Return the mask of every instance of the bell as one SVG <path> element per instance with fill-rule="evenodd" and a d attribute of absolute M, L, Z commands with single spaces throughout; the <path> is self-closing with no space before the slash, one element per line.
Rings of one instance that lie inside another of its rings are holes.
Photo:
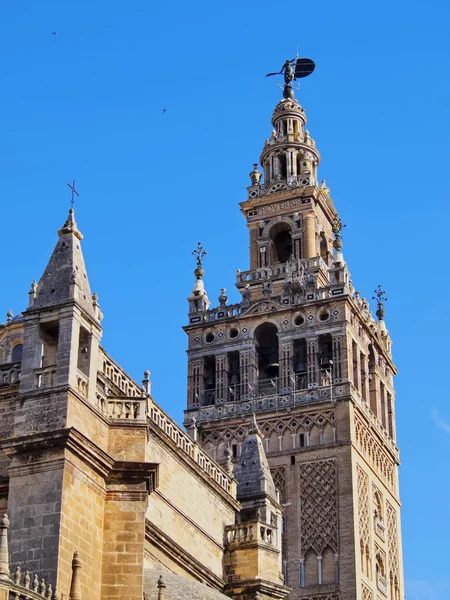
<path fill-rule="evenodd" d="M 306 364 L 303 362 L 298 362 L 295 366 L 295 372 L 298 373 L 306 372 Z"/>
<path fill-rule="evenodd" d="M 208 377 L 210 378 L 207 378 L 205 383 L 207 388 L 213 388 L 214 386 L 214 379 L 212 377 Z"/>
<path fill-rule="evenodd" d="M 235 385 L 239 384 L 239 374 L 236 373 L 231 375 L 230 382 L 231 385 Z"/>
<path fill-rule="evenodd" d="M 330 366 L 331 362 L 330 358 L 328 355 L 324 355 L 326 356 L 321 357 L 321 367 L 327 368 Z"/>
<path fill-rule="evenodd" d="M 273 355 L 268 359 L 268 364 L 265 369 L 264 368 L 266 374 L 269 378 L 278 376 L 279 370 L 279 364 L 277 355 Z"/>

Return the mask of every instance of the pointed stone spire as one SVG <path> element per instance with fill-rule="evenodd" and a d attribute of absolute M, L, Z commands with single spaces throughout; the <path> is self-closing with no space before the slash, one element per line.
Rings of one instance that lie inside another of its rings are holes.
<path fill-rule="evenodd" d="M 92 294 L 90 288 L 80 242 L 83 237 L 75 220 L 74 211 L 71 207 L 67 220 L 58 232 L 59 239 L 52 254 L 48 264 L 37 286 L 34 299 L 33 308 L 40 308 L 51 307 L 72 300 L 77 301 L 88 314 L 95 317 Z"/>
<path fill-rule="evenodd" d="M 237 488 L 237 497 L 240 501 L 260 498 L 267 496 L 272 500 L 277 502 L 277 497 L 275 487 L 263 446 L 262 439 L 262 434 L 258 427 L 254 413 L 248 434 L 244 441 L 235 476 L 238 483 Z"/>
<path fill-rule="evenodd" d="M 77 551 L 74 552 L 72 563 L 72 575 L 69 596 L 69 600 L 81 600 L 81 583 L 80 578 L 79 571 L 81 567 L 81 561 Z"/>

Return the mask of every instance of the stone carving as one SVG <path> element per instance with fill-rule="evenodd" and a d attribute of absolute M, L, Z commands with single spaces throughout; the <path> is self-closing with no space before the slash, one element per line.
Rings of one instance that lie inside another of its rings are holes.
<path fill-rule="evenodd" d="M 356 445 L 369 464 L 374 467 L 377 473 L 390 489 L 394 491 L 394 474 L 395 470 L 393 462 L 384 451 L 379 443 L 359 418 L 355 415 L 355 433 Z"/>
<path fill-rule="evenodd" d="M 301 555 L 305 556 L 309 550 L 313 550 L 317 555 L 321 555 L 327 547 L 338 554 L 338 536 L 337 531 L 338 525 L 337 512 L 336 465 L 335 460 L 327 460 L 300 464 L 300 472 L 301 490 L 300 494 L 301 516 Z"/>
<path fill-rule="evenodd" d="M 387 501 L 386 506 L 388 544 L 389 575 L 390 581 L 394 583 L 394 585 L 398 585 L 399 573 L 398 546 L 397 516 L 396 510 Z"/>
<path fill-rule="evenodd" d="M 369 492 L 369 482 L 367 474 L 363 471 L 359 465 L 357 465 L 357 482 L 358 504 L 359 535 L 360 541 L 361 552 L 365 558 L 368 551 L 370 552 L 370 515 Z"/>
<path fill-rule="evenodd" d="M 285 467 L 277 467 L 271 470 L 271 472 L 275 487 L 279 491 L 280 495 L 280 503 L 283 504 L 286 502 L 286 484 Z"/>
<path fill-rule="evenodd" d="M 373 592 L 369 587 L 368 589 L 367 585 L 362 582 L 361 584 L 362 586 L 362 600 L 373 600 Z"/>

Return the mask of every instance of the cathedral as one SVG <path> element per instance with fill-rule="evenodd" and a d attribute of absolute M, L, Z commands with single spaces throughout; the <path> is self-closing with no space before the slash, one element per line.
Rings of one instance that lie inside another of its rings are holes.
<path fill-rule="evenodd" d="M 28 292 L 28 305 L 16 316 L 10 311 L 0 329 L 0 544 L 0 600 L 115 600 L 174 600 L 180 598 L 196 600 L 402 600 L 404 595 L 393 377 L 396 372 L 391 353 L 391 341 L 384 319 L 384 291 L 376 289 L 376 320 L 367 301 L 354 289 L 343 251 L 342 224 L 325 183 L 318 180 L 319 152 L 306 126 L 306 115 L 287 80 L 282 98 L 272 113 L 272 130 L 252 171 L 246 199 L 239 204 L 249 232 L 249 270 L 235 273 L 240 302 L 230 305 L 224 289 L 212 308 L 204 283 L 204 249 L 197 245 L 194 288 L 188 297 L 187 345 L 188 349 L 187 401 L 183 429 L 167 415 L 152 395 L 149 371 L 136 383 L 102 346 L 102 314 L 97 295 L 92 293 L 82 251 L 82 235 L 72 207 L 60 230 L 45 271 Z"/>

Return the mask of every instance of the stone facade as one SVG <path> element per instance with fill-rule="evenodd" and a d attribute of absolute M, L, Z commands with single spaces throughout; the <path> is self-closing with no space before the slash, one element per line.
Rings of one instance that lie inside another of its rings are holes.
<path fill-rule="evenodd" d="M 4 597 L 58 600 L 61 592 L 75 600 L 82 597 L 103 600 L 124 597 L 141 600 L 144 594 L 150 596 L 156 591 L 145 588 L 155 571 L 176 575 L 177 588 L 185 581 L 187 590 L 203 589 L 202 595 L 222 596 L 226 588 L 235 597 L 284 598 L 289 590 L 282 584 L 280 542 L 281 508 L 273 497 L 274 509 L 255 521 L 266 533 L 244 549 L 252 566 L 250 583 L 243 581 L 241 571 L 233 573 L 225 567 L 239 551 L 227 536 L 241 518 L 241 505 L 236 481 L 229 469 L 223 469 L 157 405 L 151 395 L 150 373 L 146 370 L 141 385 L 132 380 L 100 345 L 102 316 L 97 295 L 91 293 L 81 248 L 81 237 L 72 208 L 63 227 L 59 230 L 57 244 L 39 283 L 32 282 L 27 309 L 15 318 L 8 312 L 7 323 L 0 326 L 0 505 L 6 515 L 1 524 L 0 555 L 6 557 L 0 567 L 0 593 Z M 267 486 L 276 490 L 266 461 L 265 470 Z M 10 566 L 18 569 L 13 583 L 10 576 Z M 263 525 L 275 513 L 276 521 Z M 157 590 L 160 597 L 165 587 L 161 584 Z"/>
<path fill-rule="evenodd" d="M 237 600 L 281 600 L 288 595 L 304 600 L 400 600 L 403 589 L 393 378 L 396 371 L 391 356 L 391 342 L 384 322 L 383 293 L 379 289 L 377 322 L 372 318 L 367 301 L 355 293 L 342 252 L 341 225 L 325 183 L 317 184 L 318 151 L 307 130 L 304 109 L 291 97 L 275 107 L 272 136 L 265 143 L 261 158 L 265 180 L 255 164 L 246 202 L 240 203 L 250 234 L 250 271 L 237 273 L 236 284 L 243 301 L 230 306 L 223 288 L 217 308 L 211 308 L 203 280 L 203 247 L 196 248 L 195 286 L 189 297 L 188 352 L 188 398 L 185 416 L 186 432 L 164 413 L 151 394 L 150 373 L 146 370 L 142 382 L 134 382 L 102 347 L 102 316 L 97 294 L 92 294 L 82 252 L 82 236 L 71 208 L 42 277 L 31 285 L 27 309 L 0 326 L 0 508 L 5 516 L 0 522 L 0 599 L 57 600 L 64 594 L 73 600 L 157 597 L 223 598 L 224 594 Z"/>
<path fill-rule="evenodd" d="M 189 298 L 188 351 L 188 393 L 185 425 L 192 435 L 199 426 L 202 446 L 218 463 L 225 464 L 229 452 L 237 463 L 248 432 L 247 415 L 254 413 L 264 437 L 264 446 L 283 505 L 283 573 L 294 598 L 354 600 L 368 597 L 400 599 L 403 595 L 398 478 L 399 453 L 396 445 L 393 377 L 397 371 L 391 357 L 391 342 L 384 320 L 384 291 L 376 290 L 378 320 L 373 319 L 368 302 L 355 291 L 342 251 L 341 223 L 325 182 L 316 183 L 320 155 L 306 125 L 305 111 L 294 98 L 283 99 L 273 111 L 273 131 L 261 153 L 262 174 L 254 164 L 247 200 L 240 204 L 250 235 L 250 270 L 236 273 L 236 285 L 242 296 L 241 303 L 229 306 L 224 288 L 217 307 L 211 308 L 203 281 L 203 267 L 197 267 L 195 289 Z"/>

